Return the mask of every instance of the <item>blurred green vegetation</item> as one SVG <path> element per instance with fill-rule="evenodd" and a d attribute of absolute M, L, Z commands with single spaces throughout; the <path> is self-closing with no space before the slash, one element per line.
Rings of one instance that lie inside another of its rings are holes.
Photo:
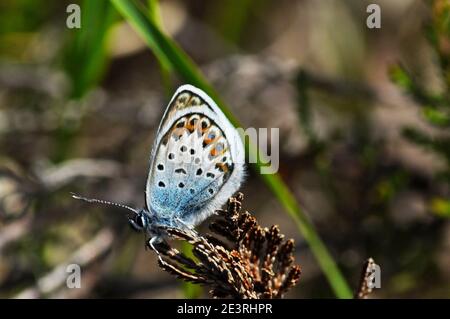
<path fill-rule="evenodd" d="M 407 68 L 401 65 L 393 65 L 390 70 L 390 75 L 393 82 L 416 100 L 421 109 L 421 113 L 424 119 L 433 126 L 443 129 L 450 129 L 450 12 L 450 3 L 447 1 L 434 1 L 432 7 L 432 16 L 428 24 L 424 27 L 427 38 L 437 57 L 438 65 L 443 81 L 443 89 L 439 92 L 431 92 L 417 79 L 409 72 Z M 414 127 L 407 127 L 402 131 L 407 138 L 423 147 L 439 154 L 446 159 L 447 165 L 447 169 L 437 174 L 436 178 L 444 181 L 450 185 L 450 136 L 438 136 L 432 135 Z M 441 197 L 433 197 L 430 201 L 430 208 L 437 215 L 443 217 L 449 217 L 448 208 L 450 205 L 450 199 Z"/>
<path fill-rule="evenodd" d="M 98 85 L 104 74 L 110 59 L 108 52 L 108 35 L 114 22 L 117 21 L 117 13 L 109 1 L 105 0 L 88 1 L 86 0 L 81 3 L 81 21 L 86 26 L 79 29 L 74 29 L 71 33 L 68 29 L 67 45 L 65 49 L 63 61 L 63 67 L 70 78 L 72 83 L 71 98 L 80 98 L 96 85 Z"/>

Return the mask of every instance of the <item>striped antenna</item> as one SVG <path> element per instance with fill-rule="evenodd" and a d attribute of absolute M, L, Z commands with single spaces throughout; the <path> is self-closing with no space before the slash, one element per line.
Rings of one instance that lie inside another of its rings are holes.
<path fill-rule="evenodd" d="M 75 199 L 82 200 L 86 202 L 93 203 L 97 203 L 107 205 L 114 206 L 127 209 L 135 213 L 135 214 L 139 214 L 137 210 L 126 205 L 121 204 L 107 201 L 98 199 L 90 198 L 83 197 L 74 193 L 71 193 L 72 197 Z"/>

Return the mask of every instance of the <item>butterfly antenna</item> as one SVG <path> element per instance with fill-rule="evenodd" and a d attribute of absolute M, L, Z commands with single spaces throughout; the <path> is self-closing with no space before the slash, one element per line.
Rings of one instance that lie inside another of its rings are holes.
<path fill-rule="evenodd" d="M 113 202 L 103 200 L 92 198 L 88 198 L 78 195 L 74 193 L 71 193 L 72 197 L 72 198 L 85 201 L 86 202 L 93 203 L 97 203 L 107 205 L 114 206 L 130 210 L 136 214 L 138 214 L 138 211 L 135 209 L 126 205 L 121 204 Z"/>

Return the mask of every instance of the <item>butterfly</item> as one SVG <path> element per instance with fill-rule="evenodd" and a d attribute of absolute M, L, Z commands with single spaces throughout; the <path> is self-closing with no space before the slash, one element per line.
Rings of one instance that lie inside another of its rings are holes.
<path fill-rule="evenodd" d="M 150 164 L 145 193 L 145 208 L 137 209 L 117 203 L 85 197 L 73 194 L 74 198 L 93 203 L 112 205 L 128 209 L 133 213 L 128 218 L 129 223 L 135 230 L 144 232 L 149 239 L 148 244 L 157 253 L 154 244 L 161 241 L 167 237 L 166 228 L 192 229 L 211 215 L 226 202 L 229 197 L 238 190 L 244 178 L 245 170 L 244 166 L 245 156 L 243 143 L 237 131 L 212 99 L 203 91 L 191 85 L 183 85 L 176 90 L 167 107 L 160 123 L 150 157 Z"/>

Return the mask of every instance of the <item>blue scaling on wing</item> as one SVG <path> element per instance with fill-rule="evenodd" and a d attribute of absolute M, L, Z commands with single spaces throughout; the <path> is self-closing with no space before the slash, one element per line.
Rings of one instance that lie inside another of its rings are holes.
<path fill-rule="evenodd" d="M 219 194 L 221 188 L 227 180 L 233 167 L 229 151 L 228 142 L 220 129 L 206 116 L 199 114 L 195 114 L 179 118 L 163 139 L 157 149 L 152 163 L 149 190 L 149 208 L 161 219 L 179 219 L 186 225 L 193 226 L 218 207 L 210 205 L 212 199 Z"/>

